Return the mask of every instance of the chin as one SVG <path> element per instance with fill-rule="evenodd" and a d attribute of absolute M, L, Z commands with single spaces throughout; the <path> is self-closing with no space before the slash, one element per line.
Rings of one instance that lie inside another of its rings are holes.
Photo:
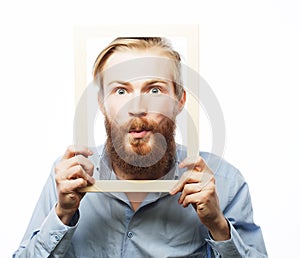
<path fill-rule="evenodd" d="M 153 139 L 150 138 L 152 137 L 147 137 L 147 139 L 143 138 L 134 138 L 127 141 L 126 142 L 125 147 L 126 145 L 126 150 L 128 153 L 129 154 L 135 154 L 144 156 L 149 154 L 152 152 L 154 144 Z"/>

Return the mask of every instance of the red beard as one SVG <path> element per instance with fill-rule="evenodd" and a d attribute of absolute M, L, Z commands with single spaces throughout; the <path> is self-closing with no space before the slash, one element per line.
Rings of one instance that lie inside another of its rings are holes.
<path fill-rule="evenodd" d="M 174 136 L 175 132 L 175 125 L 174 121 L 166 117 L 158 124 L 155 121 L 143 118 L 135 118 L 130 121 L 124 126 L 120 126 L 114 122 L 110 122 L 106 116 L 105 119 L 105 126 L 107 134 L 107 138 L 106 147 L 107 153 L 111 160 L 113 167 L 115 166 L 125 174 L 134 179 L 157 179 L 168 173 L 172 166 L 175 159 L 176 145 Z M 139 138 L 135 138 L 128 133 L 136 130 L 141 131 L 148 131 L 145 137 Z"/>

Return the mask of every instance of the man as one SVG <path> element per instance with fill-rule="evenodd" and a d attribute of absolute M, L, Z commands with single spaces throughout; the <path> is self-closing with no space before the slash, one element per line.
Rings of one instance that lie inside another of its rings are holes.
<path fill-rule="evenodd" d="M 186 158 L 186 148 L 175 143 L 174 134 L 176 117 L 184 107 L 186 95 L 181 83 L 180 56 L 174 51 L 166 40 L 161 38 L 118 38 L 100 53 L 94 65 L 94 77 L 99 86 L 98 102 L 100 108 L 104 115 L 107 138 L 105 145 L 93 150 L 83 146 L 70 146 L 60 160 L 56 162 L 39 200 L 24 238 L 14 257 L 211 257 L 267 257 L 260 228 L 253 223 L 251 201 L 247 185 L 239 171 L 223 160 L 209 153 L 201 153 L 196 159 Z M 180 179 L 169 193 L 133 193 L 84 194 L 80 189 L 95 183 L 95 179 L 125 180 L 130 179 Z M 210 170 L 215 167 L 215 171 Z"/>

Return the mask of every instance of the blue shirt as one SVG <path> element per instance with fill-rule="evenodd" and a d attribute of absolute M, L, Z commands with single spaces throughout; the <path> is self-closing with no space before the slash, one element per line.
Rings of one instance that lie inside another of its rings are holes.
<path fill-rule="evenodd" d="M 138 209 L 133 211 L 125 193 L 87 193 L 81 202 L 79 210 L 74 216 L 68 227 L 62 223 L 55 213 L 55 206 L 57 202 L 57 196 L 54 170 L 53 168 L 42 192 L 23 240 L 13 257 L 76 257 L 80 258 L 107 257 L 125 257 L 129 258 L 142 257 L 231 257 L 267 257 L 261 230 L 253 221 L 251 200 L 247 184 L 239 171 L 234 167 L 222 159 L 212 154 L 201 152 L 200 155 L 214 172 L 219 200 L 221 209 L 229 224 L 231 237 L 228 241 L 214 241 L 211 237 L 208 230 L 201 222 L 197 214 L 191 205 L 184 209 L 177 201 L 180 194 L 172 196 L 167 193 L 149 193 Z M 94 176 L 95 180 L 108 179 L 116 179 L 102 146 L 90 158 L 95 165 Z M 178 163 L 186 157 L 186 149 L 178 144 L 176 156 L 177 163 L 171 171 L 166 175 L 164 179 L 179 179 L 184 170 L 178 168 Z"/>

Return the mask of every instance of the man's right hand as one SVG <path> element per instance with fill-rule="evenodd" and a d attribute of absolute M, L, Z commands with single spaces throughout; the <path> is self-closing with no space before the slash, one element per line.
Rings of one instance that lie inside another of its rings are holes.
<path fill-rule="evenodd" d="M 92 177 L 93 173 L 94 167 L 93 163 L 87 157 L 93 154 L 87 147 L 79 146 L 69 146 L 61 160 L 57 164 L 55 168 L 55 177 L 58 195 L 58 202 L 56 208 L 56 212 L 58 216 L 64 224 L 68 225 L 73 216 L 79 207 L 81 199 L 83 198 L 84 194 L 79 192 L 78 189 L 95 183 L 95 179 Z"/>

